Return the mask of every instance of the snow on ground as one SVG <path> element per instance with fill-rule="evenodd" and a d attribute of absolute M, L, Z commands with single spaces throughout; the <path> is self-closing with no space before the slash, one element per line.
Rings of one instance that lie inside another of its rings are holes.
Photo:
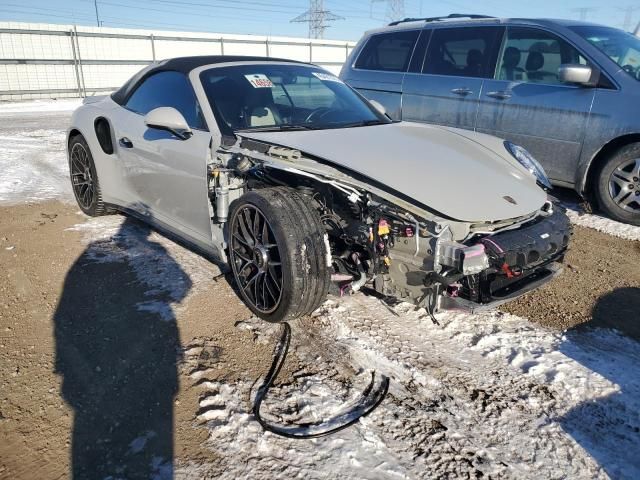
<path fill-rule="evenodd" d="M 66 200 L 74 200 L 69 180 L 65 144 L 66 131 L 70 112 L 80 105 L 80 99 L 55 100 L 7 103 L 0 103 L 0 172 L 0 203 L 13 204 L 27 201 Z"/>
<path fill-rule="evenodd" d="M 49 100 L 39 100 L 15 102 L 0 102 L 0 119 L 3 117 L 16 115 L 37 113 L 50 112 L 71 112 L 82 104 L 82 99 L 76 98 L 65 98 L 67 99 Z"/>
<path fill-rule="evenodd" d="M 562 202 L 562 205 L 567 209 L 567 213 L 570 219 L 571 223 L 584 227 L 590 228 L 618 237 L 630 240 L 640 240 L 640 227 L 627 224 L 620 222 L 595 214 L 587 213 L 579 204 L 570 202 Z"/>
<path fill-rule="evenodd" d="M 85 257 L 88 261 L 99 262 L 114 262 L 127 261 L 132 268 L 140 282 L 147 285 L 146 295 L 150 298 L 138 304 L 140 310 L 157 312 L 165 320 L 176 318 L 172 306 L 184 302 L 185 297 L 198 293 L 212 278 L 220 273 L 220 269 L 209 261 L 180 246 L 138 221 L 118 215 L 92 218 L 69 229 L 82 232 L 84 241 L 87 246 Z"/>
<path fill-rule="evenodd" d="M 640 386 L 636 374 L 640 353 L 640 343 L 607 330 L 562 334 L 547 331 L 520 318 L 495 312 L 479 315 L 439 314 L 440 327 L 433 324 L 423 311 L 403 303 L 389 308 L 376 299 L 359 294 L 352 297 L 328 300 L 315 314 L 312 326 L 298 322 L 293 325 L 293 353 L 313 366 L 314 375 L 305 374 L 273 390 L 273 397 L 264 408 L 282 422 L 299 422 L 317 416 L 330 416 L 347 397 L 362 390 L 372 369 L 391 378 L 390 395 L 376 411 L 353 428 L 320 440 L 290 440 L 262 432 L 250 413 L 251 383 L 201 382 L 203 400 L 198 420 L 209 428 L 209 447 L 229 460 L 221 478 L 385 478 L 476 478 L 489 475 L 494 478 L 640 478 Z M 334 369 L 358 372 L 354 387 L 334 381 Z M 264 325 L 256 321 L 253 328 L 276 337 L 278 327 Z M 177 477 L 189 478 L 189 469 Z"/>
<path fill-rule="evenodd" d="M 7 133 L 0 126 L 0 143 L 2 147 L 0 151 L 0 202 L 12 204 L 28 201 L 42 201 L 56 199 L 72 200 L 73 196 L 68 175 L 68 168 L 65 150 L 65 134 L 63 129 L 41 129 Z"/>

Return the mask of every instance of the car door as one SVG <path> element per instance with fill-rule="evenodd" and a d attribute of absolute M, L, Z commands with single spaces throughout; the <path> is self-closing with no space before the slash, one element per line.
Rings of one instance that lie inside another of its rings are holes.
<path fill-rule="evenodd" d="M 469 129 L 473 129 L 475 125 L 479 99 L 485 78 L 491 77 L 497 56 L 499 42 L 504 28 L 498 26 L 434 28 L 428 45 L 426 57 L 420 71 L 407 73 L 404 78 L 402 103 L 403 113 L 403 120 L 432 123 Z"/>
<path fill-rule="evenodd" d="M 370 100 L 375 100 L 384 106 L 388 115 L 396 120 L 402 119 L 401 102 L 401 92 L 403 76 L 407 70 L 416 43 L 421 31 L 417 30 L 399 30 L 372 35 L 366 42 L 359 54 L 352 68 L 346 69 L 342 79 Z"/>
<path fill-rule="evenodd" d="M 162 222 L 204 242 L 211 243 L 211 225 L 208 201 L 207 166 L 211 136 L 207 130 L 191 85 L 187 77 L 180 72 L 164 71 L 150 76 L 132 93 L 118 113 L 118 119 L 113 123 L 118 144 L 118 155 L 123 164 L 124 180 L 128 185 L 133 197 L 129 207 L 145 215 L 151 215 Z M 173 107 L 182 114 L 192 130 L 192 135 L 184 140 L 168 131 L 147 127 L 144 120 L 147 113 L 158 107 Z"/>
<path fill-rule="evenodd" d="M 545 30 L 529 27 L 508 27 L 499 62 L 493 80 L 486 80 L 481 97 L 477 123 L 477 131 L 491 134 L 524 146 L 542 163 L 550 178 L 556 181 L 573 183 L 585 133 L 585 127 L 596 89 L 561 83 L 558 77 L 558 69 L 561 64 L 587 64 L 585 57 L 574 47 L 558 36 Z"/>

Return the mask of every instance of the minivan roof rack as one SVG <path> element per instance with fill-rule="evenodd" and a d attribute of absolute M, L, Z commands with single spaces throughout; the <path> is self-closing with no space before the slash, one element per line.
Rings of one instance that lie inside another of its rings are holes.
<path fill-rule="evenodd" d="M 427 23 L 432 22 L 440 21 L 450 19 L 459 19 L 463 18 L 474 19 L 483 19 L 498 18 L 492 16 L 473 14 L 463 14 L 453 13 L 446 16 L 433 17 L 421 18 L 407 18 L 389 23 L 388 25 L 391 26 L 397 25 L 403 23 L 410 22 L 423 21 Z"/>

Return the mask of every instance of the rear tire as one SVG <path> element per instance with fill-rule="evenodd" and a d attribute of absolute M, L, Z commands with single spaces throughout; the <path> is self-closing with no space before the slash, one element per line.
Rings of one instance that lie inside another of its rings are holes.
<path fill-rule="evenodd" d="M 99 216 L 114 213 L 114 210 L 109 208 L 104 204 L 96 170 L 94 161 L 89 147 L 86 141 L 82 135 L 76 135 L 70 139 L 68 156 L 69 160 L 70 179 L 75 198 L 81 210 L 86 214 L 90 216 Z"/>
<path fill-rule="evenodd" d="M 640 142 L 623 147 L 609 157 L 602 167 L 595 183 L 595 193 L 598 204 L 602 211 L 615 220 L 634 225 L 640 226 Z"/>
<path fill-rule="evenodd" d="M 269 322 L 287 321 L 313 312 L 325 299 L 328 292 L 330 279 L 330 267 L 327 263 L 328 254 L 325 239 L 326 234 L 318 213 L 308 198 L 291 189 L 279 187 L 250 191 L 231 205 L 229 220 L 229 258 L 236 285 L 243 300 L 256 315 Z"/>

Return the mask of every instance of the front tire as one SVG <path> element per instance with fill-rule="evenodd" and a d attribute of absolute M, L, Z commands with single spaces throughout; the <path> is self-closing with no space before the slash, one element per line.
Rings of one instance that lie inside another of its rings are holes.
<path fill-rule="evenodd" d="M 325 299 L 329 289 L 330 267 L 327 263 L 328 256 L 326 234 L 318 213 L 307 198 L 294 190 L 286 188 L 267 188 L 249 192 L 233 203 L 230 210 L 229 231 L 229 258 L 236 285 L 243 300 L 256 315 L 269 322 L 287 321 L 313 312 Z"/>
<path fill-rule="evenodd" d="M 601 168 L 595 187 L 596 198 L 599 206 L 607 215 L 616 220 L 634 225 L 640 226 L 640 142 L 623 147 L 612 155 Z"/>
<path fill-rule="evenodd" d="M 69 143 L 69 166 L 71 183 L 75 198 L 81 210 L 86 214 L 90 216 L 99 216 L 114 213 L 104 204 L 93 157 L 86 141 L 82 135 L 77 135 L 72 137 Z"/>

